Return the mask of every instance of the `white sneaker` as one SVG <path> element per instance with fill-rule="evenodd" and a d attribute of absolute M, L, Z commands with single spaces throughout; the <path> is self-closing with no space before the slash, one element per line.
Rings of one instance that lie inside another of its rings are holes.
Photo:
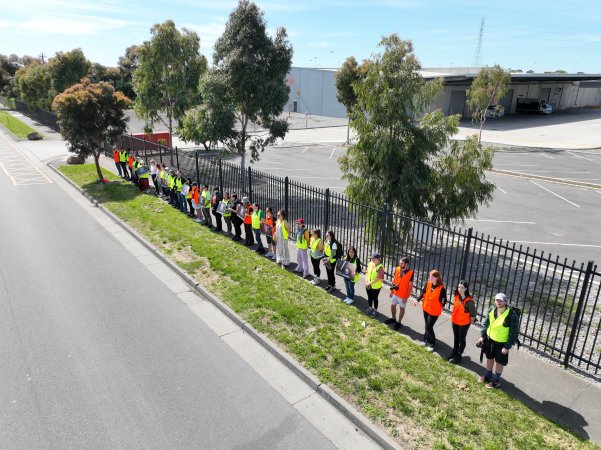
<path fill-rule="evenodd" d="M 346 303 L 347 299 L 348 300 L 350 299 L 347 297 L 343 299 L 340 299 L 341 301 Z"/>
<path fill-rule="evenodd" d="M 427 346 L 426 350 L 429 352 L 434 352 L 435 349 L 434 346 Z"/>
<path fill-rule="evenodd" d="M 318 278 L 314 278 L 311 282 L 312 285 L 318 285 L 320 280 Z"/>
<path fill-rule="evenodd" d="M 349 298 L 344 301 L 344 302 L 349 305 L 353 304 L 354 303 L 354 299 L 351 299 Z"/>
<path fill-rule="evenodd" d="M 424 341 L 420 342 L 419 341 L 419 345 L 423 347 L 425 347 L 429 345 Z"/>

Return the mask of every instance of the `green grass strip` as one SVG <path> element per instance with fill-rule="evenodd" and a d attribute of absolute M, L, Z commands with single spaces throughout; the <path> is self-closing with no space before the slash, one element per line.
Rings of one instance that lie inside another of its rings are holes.
<path fill-rule="evenodd" d="M 431 354 L 402 335 L 371 319 L 244 247 L 199 226 L 154 196 L 140 194 L 134 186 L 109 173 L 109 184 L 95 183 L 96 175 L 93 165 L 61 167 L 61 171 L 98 200 L 107 208 L 139 232 L 258 330 L 271 338 L 309 370 L 372 420 L 386 428 L 391 436 L 404 447 L 418 449 L 591 449 L 599 447 L 563 428 L 502 391 L 487 389 L 478 383 L 474 374 L 449 364 L 441 358 Z"/>
<path fill-rule="evenodd" d="M 20 120 L 16 118 L 10 114 L 4 111 L 0 111 L 0 123 L 19 139 L 26 139 L 28 134 L 36 131 Z"/>

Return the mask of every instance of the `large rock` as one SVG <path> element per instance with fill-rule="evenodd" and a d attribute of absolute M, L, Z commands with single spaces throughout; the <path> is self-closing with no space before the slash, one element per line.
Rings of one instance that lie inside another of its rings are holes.
<path fill-rule="evenodd" d="M 84 160 L 80 157 L 76 155 L 70 155 L 67 160 L 67 164 L 72 165 L 83 164 L 84 162 Z"/>
<path fill-rule="evenodd" d="M 27 136 L 28 140 L 30 140 L 34 141 L 43 139 L 43 136 L 37 132 L 34 131 L 34 132 L 28 134 Z"/>

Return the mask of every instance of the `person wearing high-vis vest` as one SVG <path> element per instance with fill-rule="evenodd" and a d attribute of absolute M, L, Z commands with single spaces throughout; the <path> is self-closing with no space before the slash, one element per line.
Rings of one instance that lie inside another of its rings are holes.
<path fill-rule="evenodd" d="M 205 222 L 203 224 L 209 228 L 212 228 L 212 221 L 210 213 L 212 196 L 208 184 L 203 185 L 203 190 L 201 194 L 202 200 L 204 200 L 203 207 L 203 211 Z"/>
<path fill-rule="evenodd" d="M 188 207 L 188 214 L 190 218 L 194 218 L 195 216 L 195 211 L 193 207 L 192 201 L 192 197 L 193 193 L 192 188 L 195 184 L 196 183 L 193 183 L 191 178 L 187 178 L 187 183 L 188 187 L 186 195 L 186 199 Z"/>
<path fill-rule="evenodd" d="M 196 182 L 193 182 L 190 192 L 191 192 L 191 200 L 193 212 L 195 215 L 195 219 L 194 219 L 196 223 L 201 223 L 202 221 L 201 217 L 202 213 L 201 214 L 200 195 L 200 190 Z"/>
<path fill-rule="evenodd" d="M 484 353 L 487 359 L 486 366 L 487 372 L 479 378 L 479 381 L 485 383 L 487 388 L 499 388 L 501 385 L 501 375 L 505 366 L 507 365 L 509 356 L 509 351 L 518 338 L 519 327 L 518 322 L 518 314 L 508 305 L 507 296 L 503 293 L 498 293 L 495 297 L 495 303 L 489 310 L 485 318 L 482 329 L 481 337 L 478 345 L 483 347 Z"/>
<path fill-rule="evenodd" d="M 303 218 L 299 218 L 296 222 L 296 233 L 297 261 L 297 266 L 294 272 L 303 273 L 303 277 L 307 280 L 310 276 L 309 259 L 308 247 L 309 248 L 310 237 L 309 232 L 305 226 Z"/>
<path fill-rule="evenodd" d="M 114 162 L 116 167 L 118 171 L 118 175 L 121 177 L 123 176 L 122 173 L 122 167 L 120 163 L 120 153 L 116 146 L 113 146 L 113 152 Z"/>
<path fill-rule="evenodd" d="M 130 174 L 129 179 L 132 180 L 133 180 L 134 176 L 133 170 L 132 165 L 133 167 L 133 162 L 135 161 L 135 157 L 131 151 L 131 150 L 129 147 L 127 150 L 127 165 L 129 169 Z"/>
<path fill-rule="evenodd" d="M 140 190 L 140 191 L 145 192 L 149 189 L 149 182 L 150 172 L 148 171 L 140 171 L 138 177 L 138 186 Z M 138 164 L 138 169 L 136 170 L 143 169 L 147 169 L 144 161 L 139 161 Z"/>
<path fill-rule="evenodd" d="M 231 210 L 233 203 L 230 196 L 229 192 L 225 192 L 221 201 L 224 204 L 225 208 L 223 215 L 223 219 L 225 220 L 227 231 L 228 234 L 230 234 L 232 229 L 232 214 Z"/>
<path fill-rule="evenodd" d="M 121 173 L 122 171 L 124 179 L 129 179 L 128 171 L 127 168 L 128 152 L 124 149 L 123 149 L 119 151 L 119 161 L 121 168 Z"/>
<path fill-rule="evenodd" d="M 310 284 L 319 285 L 321 272 L 320 267 L 320 261 L 324 254 L 324 246 L 323 242 L 321 238 L 321 232 L 318 228 L 311 231 L 310 250 L 310 256 L 313 269 L 314 273 L 314 277 Z"/>
<path fill-rule="evenodd" d="M 182 175 L 181 171 L 178 170 L 176 174 L 175 184 L 176 194 L 177 207 L 182 213 L 187 213 L 187 205 L 186 198 L 183 192 L 184 188 L 184 184 L 186 183 L 186 179 Z"/>
<path fill-rule="evenodd" d="M 370 315 L 375 318 L 377 316 L 378 302 L 378 297 L 383 284 L 384 272 L 382 261 L 382 256 L 378 253 L 374 253 L 372 256 L 372 260 L 368 265 L 366 270 L 365 283 L 368 299 L 368 307 L 365 311 L 365 314 Z"/>
<path fill-rule="evenodd" d="M 401 328 L 403 319 L 406 309 L 407 302 L 412 293 L 414 273 L 409 267 L 409 257 L 402 257 L 399 262 L 399 264 L 395 269 L 390 293 L 391 301 L 391 317 L 385 321 L 385 324 L 390 324 L 394 323 L 394 329 L 397 330 Z M 396 314 L 397 304 L 399 308 L 398 319 Z"/>
<path fill-rule="evenodd" d="M 442 313 L 443 307 L 446 303 L 447 295 L 440 272 L 436 269 L 429 272 L 429 278 L 427 283 L 419 300 L 414 301 L 414 306 L 421 301 L 423 311 L 425 327 L 424 340 L 421 345 L 427 348 L 428 352 L 433 352 L 436 344 L 436 338 L 434 330 L 434 325 Z"/>
<path fill-rule="evenodd" d="M 462 360 L 462 355 L 466 346 L 466 336 L 471 324 L 475 323 L 476 315 L 476 307 L 472 296 L 468 290 L 469 286 L 466 281 L 462 280 L 458 283 L 457 289 L 454 294 L 453 309 L 451 317 L 452 327 L 454 338 L 454 343 L 453 350 L 447 361 L 454 364 L 460 364 Z"/>
<path fill-rule="evenodd" d="M 176 174 L 174 170 L 170 170 L 168 177 L 169 199 L 170 197 L 169 204 L 175 208 L 178 208 L 177 194 L 175 182 L 176 178 Z"/>
<path fill-rule="evenodd" d="M 131 165 L 133 175 L 132 176 L 132 182 L 137 185 L 138 185 L 139 181 L 139 177 L 137 171 L 140 167 L 141 163 L 141 158 L 137 157 L 132 162 L 132 167 Z"/>
<path fill-rule="evenodd" d="M 167 167 L 162 167 L 160 172 L 159 173 L 159 181 L 161 188 L 162 192 L 162 196 L 165 198 L 169 198 L 169 190 L 167 182 L 168 172 L 169 174 L 169 168 Z"/>
<path fill-rule="evenodd" d="M 214 187 L 213 194 L 211 198 L 211 210 L 212 214 L 215 218 L 216 225 L 214 231 L 219 232 L 223 232 L 222 223 L 222 219 L 223 217 L 221 213 L 217 211 L 217 209 L 222 200 L 223 197 L 220 191 L 219 187 Z"/>
<path fill-rule="evenodd" d="M 275 261 L 276 257 L 276 247 L 273 238 L 275 234 L 275 227 L 274 216 L 272 208 L 268 207 L 265 211 L 265 217 L 263 220 L 264 223 L 270 227 L 272 231 L 271 234 L 266 234 L 267 248 L 268 252 L 265 256 Z"/>
<path fill-rule="evenodd" d="M 324 253 L 325 255 L 322 261 L 325 267 L 328 280 L 328 285 L 323 289 L 327 292 L 333 292 L 335 289 L 335 281 L 336 283 L 335 273 L 337 261 L 336 255 L 338 251 L 338 247 L 340 244 L 336 241 L 333 230 L 328 230 L 326 233 L 326 241 L 324 245 Z"/>
<path fill-rule="evenodd" d="M 349 305 L 354 303 L 355 289 L 355 283 L 359 280 L 361 271 L 362 269 L 360 260 L 357 254 L 357 250 L 354 246 L 350 246 L 347 251 L 346 258 L 345 258 L 347 262 L 355 266 L 355 275 L 351 278 L 344 277 L 345 287 L 346 287 L 347 295 L 343 301 Z"/>
<path fill-rule="evenodd" d="M 285 210 L 279 210 L 277 214 L 276 227 L 276 264 L 286 267 L 290 265 L 290 259 L 288 241 L 290 231 L 290 227 L 286 219 L 287 217 Z"/>
<path fill-rule="evenodd" d="M 256 252 L 260 254 L 265 254 L 266 252 L 264 247 L 262 243 L 261 234 L 261 223 L 264 218 L 264 212 L 260 209 L 260 205 L 257 203 L 253 203 L 253 212 L 251 218 L 251 224 L 255 239 L 258 245 Z"/>

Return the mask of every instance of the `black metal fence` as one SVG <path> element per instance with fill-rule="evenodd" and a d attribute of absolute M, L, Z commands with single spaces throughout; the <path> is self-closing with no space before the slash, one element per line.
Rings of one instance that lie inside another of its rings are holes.
<path fill-rule="evenodd" d="M 416 274 L 415 283 L 419 291 L 425 285 L 427 274 L 433 268 L 440 270 L 447 286 L 454 287 L 462 278 L 469 282 L 471 292 L 475 295 L 479 317 L 485 316 L 495 292 L 505 292 L 512 305 L 521 309 L 520 338 L 523 344 L 569 367 L 597 376 L 601 375 L 601 312 L 600 295 L 601 272 L 593 262 L 579 263 L 478 233 L 472 229 L 446 228 L 415 220 L 393 211 L 386 205 L 376 208 L 354 202 L 341 194 L 313 187 L 290 179 L 239 166 L 222 160 L 204 157 L 200 152 L 184 152 L 124 134 L 116 144 L 122 147 L 128 147 L 148 160 L 153 158 L 172 168 L 176 168 L 199 183 L 219 186 L 221 190 L 247 195 L 264 208 L 284 209 L 292 221 L 302 216 L 309 228 L 332 229 L 346 250 L 351 244 L 357 248 L 359 256 L 366 260 L 376 251 L 383 254 L 386 274 L 390 277 L 401 256 L 409 256 Z M 109 157 L 111 146 L 107 144 L 106 151 Z M 45 116 L 39 116 L 44 124 Z"/>
<path fill-rule="evenodd" d="M 58 132 L 59 128 L 56 115 L 52 112 L 40 109 L 30 109 L 26 103 L 18 99 L 14 99 L 15 110 L 29 117 L 35 121 L 52 129 Z"/>

